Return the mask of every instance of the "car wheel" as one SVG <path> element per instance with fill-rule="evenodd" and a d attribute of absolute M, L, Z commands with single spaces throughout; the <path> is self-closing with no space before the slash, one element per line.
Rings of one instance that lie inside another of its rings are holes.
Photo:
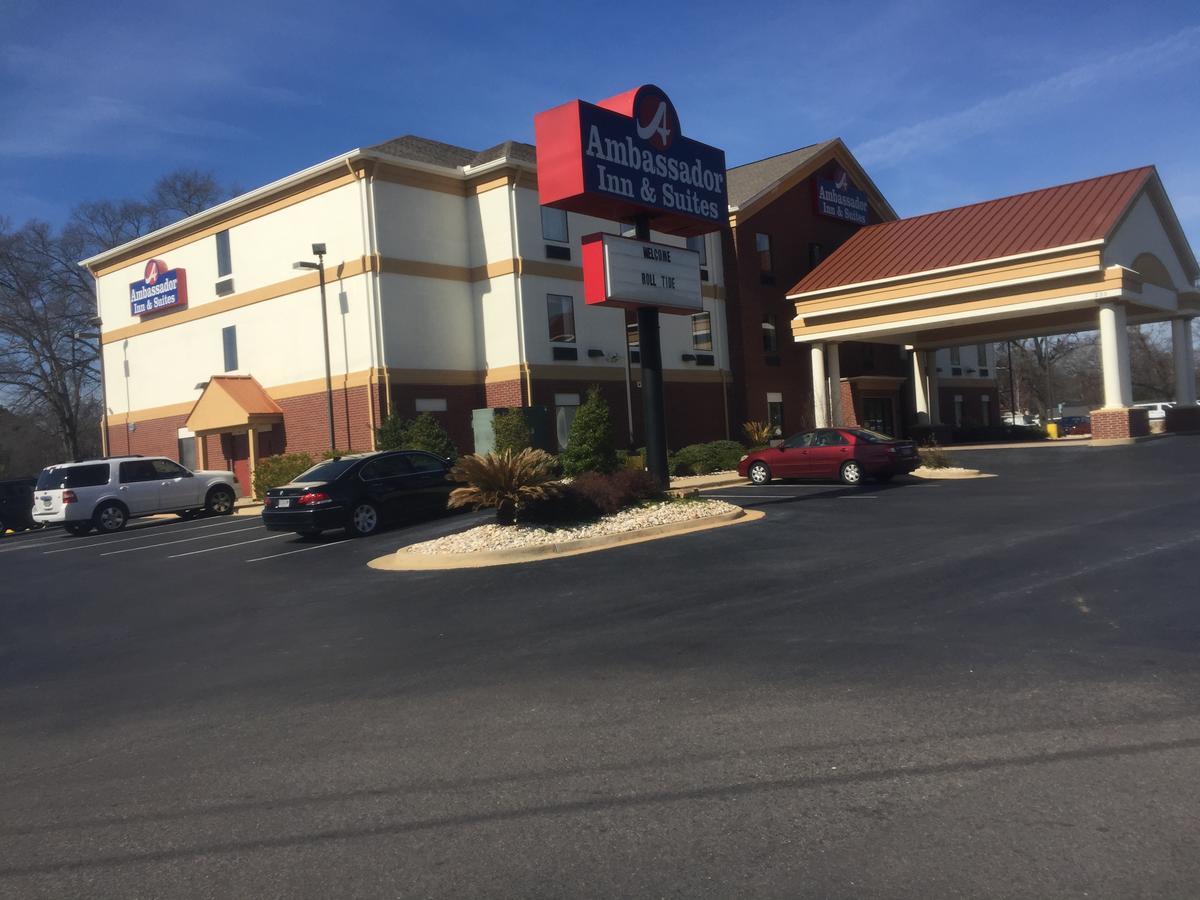
<path fill-rule="evenodd" d="M 371 503 L 359 503 L 352 508 L 349 521 L 348 530 L 352 536 L 365 537 L 375 532 L 379 525 L 379 517 L 377 509 Z"/>
<path fill-rule="evenodd" d="M 118 503 L 111 501 L 102 505 L 95 511 L 92 524 L 99 533 L 115 533 L 124 529 L 128 519 L 128 514 L 125 508 Z"/>
<path fill-rule="evenodd" d="M 64 526 L 65 530 L 70 534 L 76 536 L 84 536 L 89 533 L 92 527 L 90 522 L 69 524 Z"/>
<path fill-rule="evenodd" d="M 228 515 L 233 513 L 236 501 L 232 490 L 222 485 L 211 489 L 206 498 L 205 511 L 212 515 Z"/>
<path fill-rule="evenodd" d="M 769 468 L 764 462 L 758 461 L 749 466 L 748 475 L 751 482 L 756 485 L 766 485 L 773 479 Z"/>
<path fill-rule="evenodd" d="M 860 485 L 863 479 L 863 471 L 861 465 L 856 461 L 851 460 L 843 464 L 840 471 L 840 479 L 843 484 L 850 485 Z"/>

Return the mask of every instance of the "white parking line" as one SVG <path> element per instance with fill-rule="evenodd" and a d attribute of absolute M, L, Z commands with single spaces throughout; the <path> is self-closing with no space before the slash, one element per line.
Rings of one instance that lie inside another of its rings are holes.
<path fill-rule="evenodd" d="M 168 556 L 167 558 L 171 559 L 194 555 L 226 549 L 269 540 L 295 536 L 294 534 L 288 533 L 279 533 L 256 539 L 237 543 L 209 548 Z"/>
<path fill-rule="evenodd" d="M 245 528 L 233 529 L 212 534 L 201 535 L 170 541 L 161 542 L 153 544 L 145 544 L 129 548 L 98 554 L 102 557 L 132 552 L 139 552 L 144 550 L 198 540 L 215 538 L 219 538 L 229 534 L 261 529 L 259 524 Z"/>
<path fill-rule="evenodd" d="M 314 545 L 267 556 L 249 559 L 245 561 L 249 563 L 271 559 L 308 551 L 321 549 L 345 543 L 350 543 L 351 539 L 345 538 L 338 540 L 323 544 Z"/>
<path fill-rule="evenodd" d="M 163 526 L 157 526 L 153 528 L 140 528 L 134 530 L 145 533 L 127 534 L 121 538 L 104 541 L 90 540 L 73 541 L 72 546 L 50 551 L 43 551 L 43 555 L 115 545 L 149 537 L 162 536 L 168 533 L 159 531 Z M 172 526 L 170 533 L 190 532 L 209 529 L 222 526 L 241 525 L 246 524 L 227 520 L 220 522 L 190 527 Z M 231 531 L 242 530 L 238 528 L 230 528 Z"/>
<path fill-rule="evenodd" d="M 873 499 L 878 499 L 878 495 L 850 495 L 837 498 L 843 500 Z"/>

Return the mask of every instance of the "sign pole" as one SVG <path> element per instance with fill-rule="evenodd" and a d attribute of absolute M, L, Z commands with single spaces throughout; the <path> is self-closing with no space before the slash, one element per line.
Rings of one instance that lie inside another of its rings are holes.
<path fill-rule="evenodd" d="M 668 457 L 665 424 L 662 363 L 659 324 L 660 314 L 657 306 L 641 306 L 637 309 L 642 386 L 644 430 L 646 453 L 646 468 L 657 483 L 664 490 L 669 487 Z M 634 219 L 637 240 L 650 241 L 649 217 L 642 215 Z"/>

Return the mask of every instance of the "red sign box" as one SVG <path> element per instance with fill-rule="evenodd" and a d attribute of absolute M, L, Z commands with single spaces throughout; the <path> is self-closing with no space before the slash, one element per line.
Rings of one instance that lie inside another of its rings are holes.
<path fill-rule="evenodd" d="M 649 215 L 653 228 L 663 233 L 690 236 L 721 229 L 729 213 L 724 151 L 681 136 L 678 117 L 669 98 L 657 86 L 645 85 L 594 105 L 577 99 L 535 116 L 540 204 L 601 218 L 620 221 Z"/>

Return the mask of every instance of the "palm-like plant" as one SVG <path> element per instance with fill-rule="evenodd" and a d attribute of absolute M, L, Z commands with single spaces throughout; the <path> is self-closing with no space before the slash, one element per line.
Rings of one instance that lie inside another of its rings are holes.
<path fill-rule="evenodd" d="M 760 447 L 768 444 L 773 436 L 773 427 L 768 423 L 757 421 L 748 421 L 743 424 L 743 431 L 751 447 Z"/>
<path fill-rule="evenodd" d="M 527 448 L 519 451 L 505 450 L 482 455 L 473 454 L 460 458 L 448 476 L 452 481 L 466 483 L 451 492 L 448 503 L 451 508 L 470 506 L 474 508 L 492 507 L 496 509 L 497 525 L 514 525 L 518 506 L 529 501 L 545 499 L 557 494 L 562 486 L 556 481 L 553 456 L 539 449 Z"/>

